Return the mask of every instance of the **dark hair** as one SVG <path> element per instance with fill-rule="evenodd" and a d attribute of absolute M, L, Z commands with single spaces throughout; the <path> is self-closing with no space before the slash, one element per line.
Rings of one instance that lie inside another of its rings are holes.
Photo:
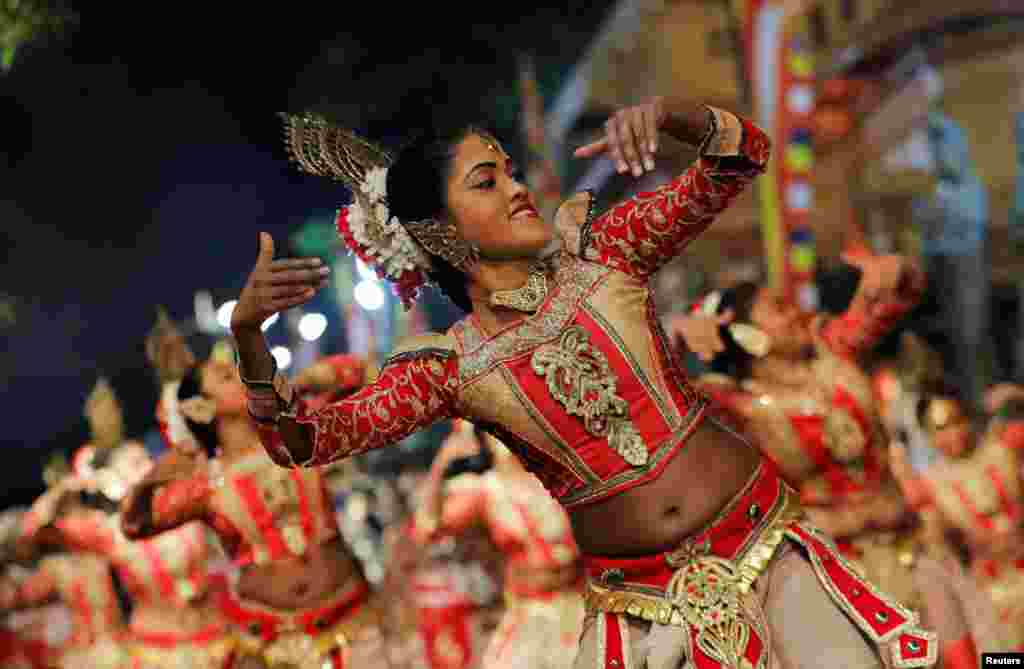
<path fill-rule="evenodd" d="M 475 454 L 454 459 L 448 464 L 443 474 L 443 478 L 447 479 L 466 473 L 482 474 L 493 468 L 495 461 L 494 454 L 487 441 L 486 436 L 477 426 L 474 430 L 474 435 L 479 445 L 479 451 Z"/>
<path fill-rule="evenodd" d="M 217 430 L 217 417 L 210 424 L 203 424 L 192 420 L 186 416 L 182 415 L 186 425 L 199 442 L 199 444 L 210 457 L 215 456 L 219 440 Z M 201 384 L 201 364 L 196 364 L 188 371 L 180 383 L 177 394 L 179 402 L 198 396 L 203 395 Z"/>
<path fill-rule="evenodd" d="M 741 380 L 750 377 L 753 357 L 736 342 L 726 325 L 720 328 L 720 336 L 725 346 L 725 350 L 717 354 L 712 361 L 711 368 L 715 372 Z M 716 313 L 720 314 L 731 309 L 734 315 L 733 322 L 750 323 L 751 314 L 759 289 L 758 283 L 746 281 L 723 291 L 721 301 Z"/>
<path fill-rule="evenodd" d="M 409 142 L 399 153 L 396 162 L 388 169 L 386 186 L 390 213 L 403 221 L 413 221 L 439 217 L 447 208 L 447 181 L 456 148 L 467 136 L 478 135 L 496 141 L 492 133 L 475 125 L 470 124 L 448 128 L 435 128 Z M 466 279 L 463 273 L 441 258 L 431 254 L 431 259 L 436 269 L 428 276 L 453 303 L 464 311 L 472 312 L 472 305 L 466 287 Z"/>

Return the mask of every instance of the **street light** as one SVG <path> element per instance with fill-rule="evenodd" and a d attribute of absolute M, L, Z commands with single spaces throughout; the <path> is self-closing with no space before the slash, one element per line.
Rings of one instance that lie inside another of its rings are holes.
<path fill-rule="evenodd" d="M 277 364 L 278 369 L 285 370 L 291 365 L 292 359 L 292 355 L 289 349 L 282 346 L 278 346 L 273 348 L 271 352 Z"/>
<path fill-rule="evenodd" d="M 383 290 L 377 281 L 365 280 L 357 284 L 354 289 L 354 296 L 359 305 L 363 308 L 369 311 L 379 310 L 384 304 L 386 297 Z"/>
<path fill-rule="evenodd" d="M 222 304 L 218 309 L 216 313 L 216 318 L 218 323 L 222 328 L 227 329 L 230 327 L 233 310 L 237 304 L 237 300 L 231 300 Z"/>
<path fill-rule="evenodd" d="M 321 313 L 309 313 L 302 316 L 298 324 L 298 331 L 303 340 L 309 342 L 313 342 L 319 339 L 327 329 L 328 323 L 327 317 Z"/>

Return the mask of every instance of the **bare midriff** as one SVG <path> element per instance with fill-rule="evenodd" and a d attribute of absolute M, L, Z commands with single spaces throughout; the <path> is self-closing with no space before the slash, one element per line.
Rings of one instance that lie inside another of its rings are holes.
<path fill-rule="evenodd" d="M 679 451 L 658 478 L 598 503 L 569 511 L 577 543 L 584 554 L 621 557 L 640 556 L 670 550 L 711 522 L 719 513 L 743 488 L 757 469 L 761 456 L 757 449 L 706 419 L 688 440 L 685 448 Z"/>
<path fill-rule="evenodd" d="M 190 602 L 188 606 L 169 606 L 167 602 L 153 601 L 154 602 L 136 601 L 133 606 L 130 625 L 131 630 L 140 634 L 165 635 L 186 638 L 194 635 L 219 622 L 220 617 L 213 597 L 206 595 L 201 599 Z"/>
<path fill-rule="evenodd" d="M 341 538 L 335 538 L 325 543 L 310 547 L 303 556 L 277 560 L 267 564 L 250 565 L 243 569 L 238 582 L 237 591 L 240 597 L 278 609 L 295 610 L 314 607 L 331 599 L 347 584 L 354 579 L 363 579 L 360 567 Z"/>

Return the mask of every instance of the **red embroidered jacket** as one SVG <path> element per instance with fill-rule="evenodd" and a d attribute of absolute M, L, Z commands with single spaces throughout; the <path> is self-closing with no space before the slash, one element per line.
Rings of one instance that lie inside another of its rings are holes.
<path fill-rule="evenodd" d="M 507 445 L 566 508 L 599 501 L 658 476 L 702 419 L 706 402 L 688 385 L 653 312 L 649 279 L 662 265 L 680 253 L 764 168 L 769 156 L 769 140 L 757 127 L 727 112 L 713 110 L 715 127 L 702 147 L 698 161 L 677 178 L 654 191 L 641 193 L 600 216 L 592 217 L 593 197 L 580 194 L 561 207 L 555 219 L 564 244 L 553 259 L 554 285 L 537 312 L 488 337 L 472 315 L 458 323 L 447 334 L 419 337 L 400 348 L 382 369 L 378 379 L 349 398 L 314 411 L 300 402 L 296 421 L 309 426 L 315 445 L 310 467 L 391 444 L 440 419 L 459 416 L 485 428 Z M 282 445 L 276 429 L 260 426 L 263 443 L 276 459 Z"/>
<path fill-rule="evenodd" d="M 834 506 L 854 495 L 876 494 L 883 483 L 889 481 L 883 448 L 887 445 L 872 382 L 861 367 L 856 357 L 871 348 L 917 300 L 887 302 L 880 305 L 869 314 L 855 308 L 831 320 L 818 319 L 813 327 L 816 356 L 809 369 L 807 381 L 786 392 L 747 380 L 740 388 L 731 380 L 713 374 L 703 378 L 700 387 L 720 404 L 733 409 L 745 418 L 760 447 L 778 465 L 783 476 L 800 491 L 803 504 L 818 506 Z M 886 491 L 896 494 L 894 486 L 887 486 Z"/>
<path fill-rule="evenodd" d="M 101 639 L 116 636 L 123 630 L 123 618 L 111 578 L 108 562 L 97 556 L 86 554 L 62 554 L 45 557 L 40 563 L 38 570 L 21 584 L 18 596 L 19 601 L 29 604 L 45 601 L 53 592 L 66 604 L 71 614 L 73 631 L 67 646 L 80 648 L 91 645 Z"/>
<path fill-rule="evenodd" d="M 202 523 L 192 522 L 148 539 L 133 541 L 125 537 L 121 531 L 118 516 L 97 511 L 82 511 L 56 519 L 54 524 L 70 547 L 77 551 L 90 552 L 106 557 L 113 565 L 135 601 L 150 605 L 159 604 L 174 607 L 183 607 L 206 594 L 209 587 L 207 560 L 209 553 L 206 530 Z"/>

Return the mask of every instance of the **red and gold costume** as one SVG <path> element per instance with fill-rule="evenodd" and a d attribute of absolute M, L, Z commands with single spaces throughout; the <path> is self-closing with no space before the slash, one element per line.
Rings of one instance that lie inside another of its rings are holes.
<path fill-rule="evenodd" d="M 950 530 L 963 538 L 970 552 L 970 571 L 976 584 L 991 599 L 998 628 L 993 636 L 979 631 L 979 636 L 988 637 L 1003 650 L 1024 651 L 1024 553 L 1021 548 L 1024 506 L 1024 486 L 1021 479 L 1022 454 L 1024 447 L 1024 421 L 995 419 L 975 447 L 959 457 L 944 457 L 916 478 L 903 481 L 909 498 L 925 520 L 938 526 L 934 534 L 940 537 Z"/>
<path fill-rule="evenodd" d="M 696 164 L 665 186 L 639 195 L 596 217 L 591 214 L 592 197 L 580 196 L 563 205 L 555 219 L 564 244 L 552 260 L 554 285 L 536 312 L 488 337 L 473 314 L 444 334 L 421 337 L 403 347 L 383 366 L 378 380 L 346 399 L 315 411 L 299 402 L 289 408 L 296 422 L 309 426 L 315 446 L 308 467 L 395 443 L 416 430 L 444 418 L 460 416 L 493 433 L 513 451 L 567 510 L 598 502 L 657 478 L 704 418 L 708 402 L 688 384 L 653 311 L 649 279 L 663 264 L 676 257 L 765 166 L 770 142 L 759 129 L 729 113 L 713 109 L 713 122 Z M 742 570 L 752 578 L 770 560 L 783 534 L 808 551 L 820 582 L 839 609 L 900 666 L 928 666 L 935 661 L 934 637 L 917 629 L 915 616 L 895 603 L 885 602 L 848 569 L 830 545 L 797 522 L 775 526 L 774 503 L 783 498 L 784 483 L 767 467 L 758 480 L 774 497 L 761 501 L 757 484 L 735 501 L 736 527 L 715 524 L 708 552 L 668 563 L 664 554 L 648 560 L 666 566 L 657 578 L 692 575 L 703 591 L 688 596 L 628 572 L 623 580 L 591 578 L 588 605 L 601 630 L 582 642 L 599 646 L 598 667 L 624 667 L 622 631 L 631 617 L 691 631 L 696 643 L 686 645 L 686 657 L 697 667 L 733 666 L 741 656 L 759 668 L 768 658 L 764 627 L 733 605 L 723 612 L 723 624 L 734 626 L 723 644 L 711 641 L 721 632 L 695 611 L 717 591 L 705 577 L 716 571 L 723 590 L 734 594 L 740 586 L 738 567 L 752 547 L 760 568 Z M 281 464 L 293 461 L 273 423 L 263 425 L 260 434 L 270 455 Z M 717 528 L 727 529 L 727 541 L 718 541 Z M 763 514 L 748 516 L 756 501 Z M 588 567 L 602 559 L 584 555 Z M 650 605 L 640 607 L 639 589 Z"/>
<path fill-rule="evenodd" d="M 232 642 L 222 617 L 212 605 L 215 588 L 207 568 L 209 549 L 206 527 L 199 523 L 193 522 L 149 539 L 130 541 L 120 530 L 119 517 L 97 511 L 76 513 L 56 519 L 54 525 L 70 549 L 105 556 L 117 571 L 133 600 L 133 611 L 126 638 L 132 657 L 131 669 L 160 669 L 187 666 L 197 669 L 219 669 L 232 665 Z"/>
<path fill-rule="evenodd" d="M 100 557 L 87 554 L 62 554 L 45 557 L 40 561 L 38 569 L 22 583 L 16 596 L 16 606 L 31 606 L 48 600 L 55 596 L 67 605 L 72 618 L 72 636 L 61 649 L 58 665 L 63 669 L 122 669 L 129 658 L 123 643 L 125 630 L 121 609 L 112 583 L 109 563 Z"/>
<path fill-rule="evenodd" d="M 575 658 L 583 617 L 579 555 L 567 514 L 532 477 L 493 469 L 481 475 L 464 473 L 444 484 L 444 502 L 439 518 L 427 519 L 420 513 L 415 531 L 421 544 L 456 535 L 475 526 L 484 525 L 498 550 L 505 556 L 505 577 L 506 611 L 488 646 L 483 662 L 485 668 L 524 666 L 569 669 Z M 436 471 L 431 480 L 436 485 L 440 484 L 440 477 Z M 434 467 L 444 462 L 439 458 Z M 516 466 L 506 462 L 503 467 Z"/>
<path fill-rule="evenodd" d="M 208 467 L 190 477 L 166 485 L 153 496 L 153 510 L 156 517 L 195 516 L 214 530 L 236 568 L 265 567 L 279 561 L 303 557 L 339 538 L 336 516 L 321 472 L 314 470 L 284 470 L 270 463 L 262 452 L 255 452 L 223 464 L 215 458 Z M 239 655 L 256 654 L 271 662 L 291 662 L 298 666 L 319 668 L 327 660 L 337 669 L 344 666 L 344 645 L 378 622 L 378 611 L 370 602 L 370 589 L 359 571 L 340 590 L 315 607 L 298 610 L 277 609 L 239 596 L 231 578 L 216 596 L 221 613 L 238 631 Z"/>
<path fill-rule="evenodd" d="M 412 621 L 419 641 L 413 645 L 415 659 L 430 669 L 468 669 L 479 666 L 486 646 L 488 615 L 497 599 L 498 587 L 479 561 L 467 553 L 465 543 L 449 537 L 432 544 L 419 554 L 419 559 L 403 572 L 403 582 L 409 584 L 405 596 L 414 614 Z M 403 528 L 407 542 L 402 545 L 410 553 L 416 549 L 415 523 L 409 520 Z"/>

